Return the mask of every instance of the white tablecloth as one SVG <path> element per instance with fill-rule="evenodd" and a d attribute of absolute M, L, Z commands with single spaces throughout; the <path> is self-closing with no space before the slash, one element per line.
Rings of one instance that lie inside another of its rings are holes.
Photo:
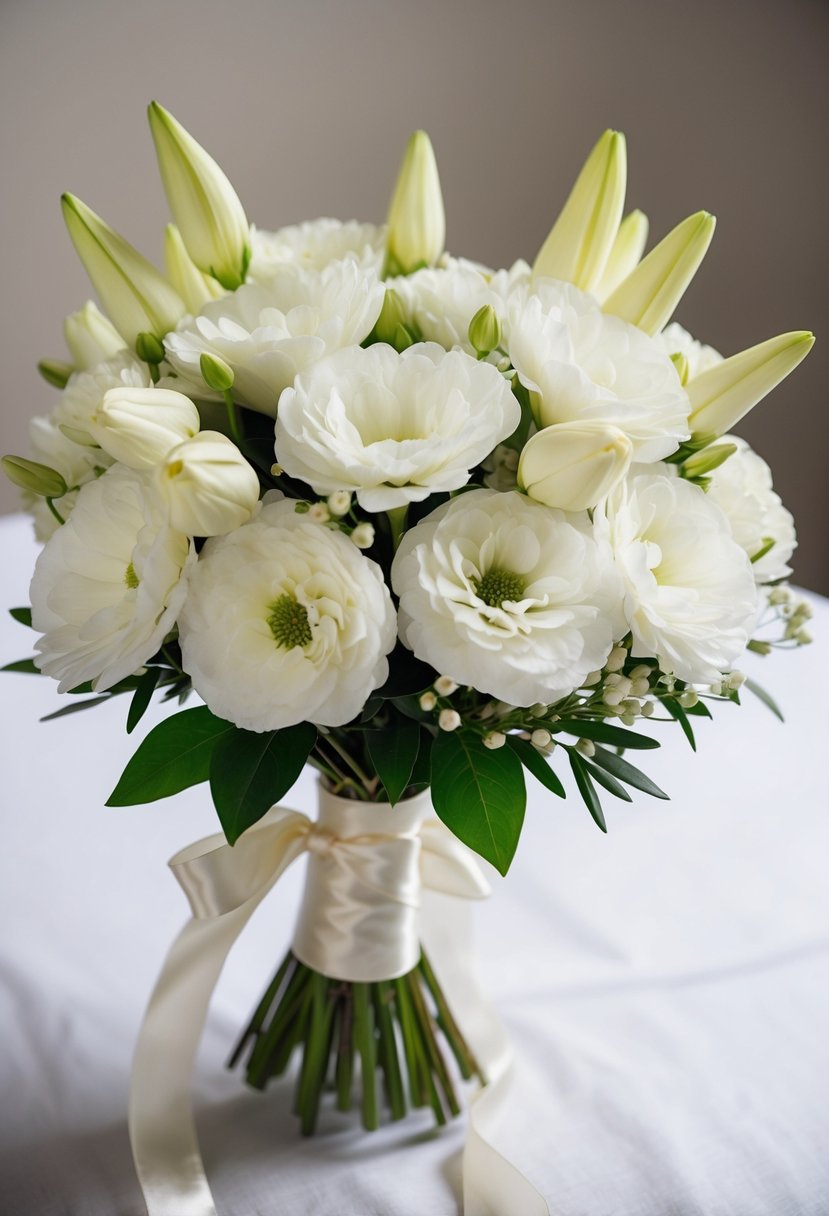
<path fill-rule="evenodd" d="M 638 796 L 631 806 L 606 797 L 609 836 L 602 837 L 577 799 L 560 802 L 533 785 L 522 842 L 510 875 L 475 913 L 482 976 L 516 1044 L 518 1063 L 512 1106 L 498 1142 L 547 1198 L 553 1216 L 825 1216 L 829 1211 L 829 805 L 826 790 L 829 683 L 829 604 L 815 597 L 814 647 L 750 664 L 753 673 L 773 690 L 788 716 L 784 727 L 750 696 L 699 725 L 696 757 L 673 727 L 663 726 L 664 748 L 648 755 L 647 771 L 674 796 L 670 804 Z M 1 675 L 3 805 L 0 867 L 0 1215 L 7 1216 L 138 1216 L 142 1208 L 127 1145 L 125 1118 L 130 1053 L 144 1006 L 167 946 L 185 918 L 186 905 L 164 862 L 181 845 L 217 828 L 205 787 L 146 807 L 106 809 L 104 802 L 138 740 L 162 714 L 154 710 L 131 739 L 123 732 L 125 701 L 43 725 L 37 719 L 60 704 L 51 682 L 35 676 Z M 449 1216 L 457 1213 L 462 1122 L 436 1134 L 425 1114 L 368 1136 L 331 1111 L 317 1137 L 304 1142 L 290 1113 L 290 1081 L 254 1095 L 222 1067 L 229 1047 L 290 937 L 302 876 L 299 862 L 265 902 L 231 956 L 212 1006 L 194 1086 L 206 1166 L 223 1216 Z M 23 605 L 34 552 L 26 520 L 0 520 L 2 602 Z M 0 662 L 31 654 L 31 632 L 3 616 L 0 628 Z M 304 779 L 289 801 L 310 808 L 314 792 Z"/>

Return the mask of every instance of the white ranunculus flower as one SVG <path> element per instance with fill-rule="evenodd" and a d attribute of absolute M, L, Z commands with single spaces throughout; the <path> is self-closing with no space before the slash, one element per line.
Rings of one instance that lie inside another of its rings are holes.
<path fill-rule="evenodd" d="M 383 305 L 384 287 L 374 271 L 362 269 L 351 258 L 333 263 L 319 272 L 287 264 L 268 282 L 247 284 L 232 294 L 207 304 L 197 318 L 186 318 L 178 330 L 164 339 L 170 365 L 190 384 L 197 385 L 202 396 L 206 392 L 198 365 L 204 351 L 221 357 L 235 371 L 234 396 L 244 405 L 273 417 L 281 391 L 293 383 L 295 376 L 323 357 L 340 348 L 360 343 L 371 331 Z"/>
<path fill-rule="evenodd" d="M 70 519 L 52 535 L 38 558 L 30 589 L 33 627 L 43 635 L 36 645 L 40 670 L 58 680 L 60 692 L 91 680 L 96 691 L 104 691 L 133 673 L 155 653 L 174 624 L 186 592 L 186 577 L 195 555 L 190 539 L 166 527 L 146 475 L 118 465 L 81 489 Z"/>
<path fill-rule="evenodd" d="M 70 490 L 55 503 L 63 520 L 69 519 L 77 499 L 78 488 L 91 481 L 111 464 L 111 458 L 99 448 L 81 445 L 72 441 L 61 432 L 52 417 L 36 417 L 31 420 L 29 428 L 30 449 L 33 459 L 54 469 L 61 474 Z M 46 541 L 60 525 L 42 496 L 23 490 L 22 497 L 23 504 L 33 517 L 36 538 L 42 542 Z"/>
<path fill-rule="evenodd" d="M 470 265 L 453 265 L 446 268 L 424 268 L 410 275 L 387 280 L 387 286 L 395 290 L 403 302 L 407 321 L 411 323 L 426 341 L 435 342 L 447 349 L 458 346 L 471 354 L 475 353 L 469 341 L 468 332 L 470 321 L 483 305 L 491 304 L 500 315 L 503 311 L 503 301 L 500 295 L 491 289 L 484 275 Z"/>
<path fill-rule="evenodd" d="M 696 376 L 723 361 L 723 357 L 716 349 L 697 340 L 677 322 L 672 322 L 653 338 L 669 356 L 680 353 L 688 362 L 688 378 L 692 379 Z"/>
<path fill-rule="evenodd" d="M 587 514 L 571 515 L 537 504 L 518 493 L 481 489 L 464 494 L 437 509 L 404 535 L 392 568 L 392 584 L 400 599 L 400 629 L 403 640 L 417 656 L 454 680 L 518 706 L 554 702 L 578 688 L 590 672 L 601 668 L 624 625 L 620 614 L 622 590 L 608 549 L 596 541 Z"/>
<path fill-rule="evenodd" d="M 625 585 L 625 611 L 633 639 L 633 657 L 658 657 L 661 667 L 688 682 L 710 684 L 731 668 L 747 644 L 757 613 L 757 594 L 749 559 L 733 538 L 725 514 L 699 487 L 670 474 L 637 472 L 610 495 L 596 515 L 597 531 L 609 541 Z"/>
<path fill-rule="evenodd" d="M 737 445 L 737 451 L 710 474 L 708 498 L 721 508 L 729 522 L 734 538 L 750 558 L 766 547 L 769 541 L 775 542 L 767 553 L 751 564 L 757 583 L 766 583 L 784 578 L 791 574 L 789 562 L 797 543 L 793 518 L 773 488 L 771 471 L 767 463 L 742 439 L 733 435 L 725 435 L 722 441 Z"/>
<path fill-rule="evenodd" d="M 632 439 L 636 461 L 650 463 L 670 455 L 689 434 L 687 419 L 690 406 L 673 363 L 658 343 L 633 325 L 602 312 L 594 298 L 567 284 L 541 279 L 529 287 L 519 284 L 507 298 L 508 350 L 523 384 L 537 396 L 534 405 L 541 426 L 562 422 L 595 421 L 614 424 Z"/>
<path fill-rule="evenodd" d="M 306 269 L 320 270 L 333 262 L 352 256 L 364 269 L 373 269 L 380 275 L 385 255 L 386 228 L 381 226 L 355 221 L 343 222 L 329 217 L 280 228 L 274 232 L 253 228 L 250 232 L 252 255 L 248 278 L 252 281 L 261 281 L 269 279 L 283 268 L 286 263 L 292 263 Z"/>
<path fill-rule="evenodd" d="M 214 713 L 245 729 L 262 732 L 282 728 L 305 720 L 332 727 L 346 723 L 361 710 L 370 692 L 385 681 L 388 671 L 387 656 L 396 641 L 395 612 L 379 566 L 364 556 L 346 535 L 328 529 L 295 512 L 293 501 L 268 502 L 252 521 L 228 535 L 206 542 L 191 578 L 189 594 L 179 622 L 183 664 L 196 689 Z"/>
<path fill-rule="evenodd" d="M 310 484 L 319 495 L 342 489 L 354 490 L 361 506 L 370 511 L 388 510 L 425 499 L 431 492 L 455 490 L 467 483 L 470 470 L 517 427 L 521 411 L 508 383 L 496 369 L 460 351 L 448 352 L 434 343 L 418 343 L 400 354 L 385 344 L 348 348 L 317 364 L 281 396 L 276 426 L 275 456 L 289 474 Z"/>

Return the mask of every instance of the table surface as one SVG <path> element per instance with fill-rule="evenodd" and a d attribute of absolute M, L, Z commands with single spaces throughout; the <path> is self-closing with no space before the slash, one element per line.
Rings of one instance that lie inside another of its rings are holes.
<path fill-rule="evenodd" d="M 609 835 L 601 836 L 575 795 L 561 803 L 532 782 L 525 830 L 512 870 L 474 914 L 481 975 L 516 1045 L 517 1069 L 510 1110 L 496 1141 L 544 1194 L 553 1216 L 825 1216 L 829 1209 L 829 804 L 823 779 L 829 682 L 829 603 L 814 596 L 816 643 L 803 650 L 745 664 L 775 694 L 788 719 L 783 726 L 749 694 L 742 709 L 724 705 L 713 723 L 700 720 L 696 757 L 674 727 L 662 726 L 663 749 L 648 755 L 647 772 L 673 796 L 670 803 L 637 796 L 631 805 L 605 798 Z M 186 916 L 183 898 L 164 863 L 179 847 L 217 828 L 204 787 L 149 806 L 107 810 L 105 800 L 138 741 L 163 714 L 153 709 L 131 738 L 124 733 L 124 702 L 41 725 L 37 719 L 62 704 L 51 681 L 32 676 L 2 675 L 3 846 L 0 852 L 0 1206 L 1 1216 L 137 1216 L 143 1210 L 130 1159 L 125 1122 L 129 1061 L 140 1018 L 166 949 Z M 328 1111 L 314 1140 L 301 1140 L 291 1113 L 289 1081 L 254 1095 L 222 1066 L 236 1034 L 289 940 L 303 875 L 299 862 L 260 908 L 229 959 L 214 999 L 199 1056 L 194 1091 L 205 1162 L 222 1216 L 456 1216 L 464 1122 L 434 1133 L 425 1114 L 366 1136 L 344 1116 Z M 24 604 L 35 550 L 26 519 L 0 519 L 4 604 Z M 32 635 L 5 615 L 0 619 L 0 663 L 29 655 Z M 312 783 L 304 778 L 288 800 L 301 808 L 313 805 Z"/>

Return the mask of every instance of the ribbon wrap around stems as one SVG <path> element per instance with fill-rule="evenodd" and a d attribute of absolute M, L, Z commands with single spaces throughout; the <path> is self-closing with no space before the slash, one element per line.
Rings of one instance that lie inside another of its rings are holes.
<path fill-rule="evenodd" d="M 418 961 L 423 926 L 418 915 L 420 887 L 469 900 L 488 894 L 488 886 L 473 855 L 431 813 L 428 791 L 396 807 L 336 798 L 321 789 L 319 819 L 315 822 L 300 812 L 276 806 L 231 848 L 219 833 L 184 848 L 168 863 L 187 896 L 193 914 L 171 947 L 145 1013 L 135 1050 L 130 1094 L 129 1127 L 134 1160 L 149 1216 L 218 1216 L 199 1150 L 190 1097 L 190 1081 L 209 1002 L 229 951 L 257 906 L 289 865 L 303 853 L 309 852 L 309 873 L 292 949 L 306 965 L 328 976 L 354 982 L 389 979 L 411 970 Z M 445 989 L 490 1084 L 473 1098 L 464 1161 L 465 1216 L 548 1216 L 548 1206 L 522 1175 L 487 1142 L 488 1129 L 503 1102 L 511 1055 L 506 1035 L 479 991 L 464 948 L 465 924 L 455 900 L 435 925 L 431 950 Z"/>

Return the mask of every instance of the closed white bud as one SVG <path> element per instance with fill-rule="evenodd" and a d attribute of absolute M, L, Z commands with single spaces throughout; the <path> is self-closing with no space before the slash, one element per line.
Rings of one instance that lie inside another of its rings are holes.
<path fill-rule="evenodd" d="M 652 670 L 651 667 L 645 664 L 641 664 L 634 667 L 629 673 L 631 680 L 649 680 L 650 675 Z"/>
<path fill-rule="evenodd" d="M 223 535 L 242 525 L 251 517 L 259 499 L 259 483 L 256 474 L 235 445 L 225 436 L 218 432 L 204 431 L 172 449 L 158 471 L 159 489 L 168 506 L 170 523 L 173 529 L 190 536 L 206 536 Z"/>
<path fill-rule="evenodd" d="M 97 412 L 88 425 L 93 440 L 114 459 L 134 469 L 145 469 L 154 467 L 163 461 L 172 448 L 197 434 L 200 427 L 199 411 L 190 399 L 177 391 L 131 386 L 120 386 L 107 391 Z"/>
<path fill-rule="evenodd" d="M 407 274 L 421 265 L 433 265 L 443 252 L 445 237 L 445 213 L 438 171 L 433 149 L 428 136 L 424 131 L 416 131 L 409 140 L 396 183 L 388 214 L 387 261 L 392 272 Z"/>
<path fill-rule="evenodd" d="M 543 749 L 549 747 L 552 742 L 552 734 L 547 730 L 542 728 L 538 728 L 531 733 L 530 740 L 533 745 L 539 749 Z"/>
<path fill-rule="evenodd" d="M 694 689 L 687 689 L 681 693 L 678 699 L 679 703 L 683 708 L 688 709 L 692 708 L 699 702 L 699 695 Z"/>
<path fill-rule="evenodd" d="M 582 686 L 586 688 L 593 687 L 601 682 L 603 673 L 600 671 L 594 671 L 589 673 L 583 682 Z"/>
<path fill-rule="evenodd" d="M 772 588 L 768 596 L 769 604 L 774 605 L 781 605 L 786 604 L 792 600 L 793 594 L 790 587 L 785 585 L 781 585 Z"/>
<path fill-rule="evenodd" d="M 646 695 L 649 690 L 649 680 L 645 677 L 636 678 L 631 680 L 630 690 L 632 695 L 636 697 L 641 697 Z"/>
<path fill-rule="evenodd" d="M 332 492 L 328 497 L 327 504 L 331 515 L 339 517 L 346 515 L 350 511 L 352 499 L 351 492 L 346 490 L 340 490 Z"/>
<path fill-rule="evenodd" d="M 318 502 L 311 505 L 307 513 L 310 521 L 321 524 L 327 523 L 331 517 L 330 512 L 326 504 Z"/>
<path fill-rule="evenodd" d="M 452 709 L 445 708 L 439 713 L 438 724 L 440 729 L 449 732 L 453 731 L 461 725 L 461 718 L 458 712 Z"/>
<path fill-rule="evenodd" d="M 595 745 L 592 740 L 585 738 L 580 738 L 576 744 L 576 750 L 582 755 L 588 758 L 595 756 Z"/>
<path fill-rule="evenodd" d="M 234 290 L 244 281 L 250 257 L 249 226 L 242 204 L 227 177 L 218 165 L 176 119 L 155 101 L 149 105 L 148 114 L 164 188 L 175 221 L 189 256 L 197 268 L 215 279 L 228 290 Z"/>
<path fill-rule="evenodd" d="M 731 690 L 737 690 L 745 683 L 746 677 L 744 673 L 738 670 L 734 670 L 726 676 L 725 683 L 727 688 Z"/>
<path fill-rule="evenodd" d="M 68 315 L 64 322 L 64 337 L 77 370 L 88 370 L 115 355 L 126 348 L 126 342 L 107 318 L 103 315 L 94 302 L 88 301 L 83 308 Z"/>
<path fill-rule="evenodd" d="M 594 507 L 623 479 L 631 464 L 634 445 L 626 434 L 617 427 L 597 422 L 564 422 L 547 427 L 532 436 L 522 450 L 518 467 L 518 484 L 531 498 L 548 506 L 574 512 Z"/>
<path fill-rule="evenodd" d="M 437 699 L 434 693 L 430 691 L 427 691 L 420 695 L 419 702 L 420 708 L 425 712 L 430 712 L 434 710 L 437 704 Z"/>
<path fill-rule="evenodd" d="M 197 315 L 207 303 L 226 294 L 225 290 L 217 280 L 201 271 L 190 258 L 178 228 L 173 224 L 168 224 L 165 230 L 164 252 L 165 268 L 170 281 L 183 300 L 189 312 Z"/>
<path fill-rule="evenodd" d="M 373 525 L 369 523 L 364 522 L 357 525 L 351 533 L 351 540 L 359 549 L 364 550 L 371 548 L 374 543 L 375 533 Z"/>
<path fill-rule="evenodd" d="M 617 672 L 623 667 L 628 657 L 628 652 L 625 647 L 617 646 L 612 649 L 605 663 L 605 669 L 609 672 Z"/>
<path fill-rule="evenodd" d="M 614 686 L 605 689 L 603 696 L 603 700 L 605 704 L 614 708 L 619 706 L 625 698 L 625 694 L 624 689 Z"/>
<path fill-rule="evenodd" d="M 625 217 L 620 225 L 614 241 L 601 279 L 593 290 L 593 294 L 601 301 L 611 294 L 622 281 L 635 269 L 642 257 L 647 240 L 649 225 L 648 217 L 639 210 L 634 210 Z"/>
<path fill-rule="evenodd" d="M 436 680 L 433 686 L 438 695 L 444 697 L 451 696 L 457 690 L 458 686 L 456 682 L 447 676 L 443 675 Z"/>
<path fill-rule="evenodd" d="M 646 701 L 642 706 L 641 711 L 642 716 L 646 718 L 651 717 L 655 710 L 654 702 L 650 701 Z"/>
<path fill-rule="evenodd" d="M 506 736 L 503 732 L 493 731 L 483 737 L 483 742 L 486 747 L 492 750 L 498 750 L 506 744 Z"/>

